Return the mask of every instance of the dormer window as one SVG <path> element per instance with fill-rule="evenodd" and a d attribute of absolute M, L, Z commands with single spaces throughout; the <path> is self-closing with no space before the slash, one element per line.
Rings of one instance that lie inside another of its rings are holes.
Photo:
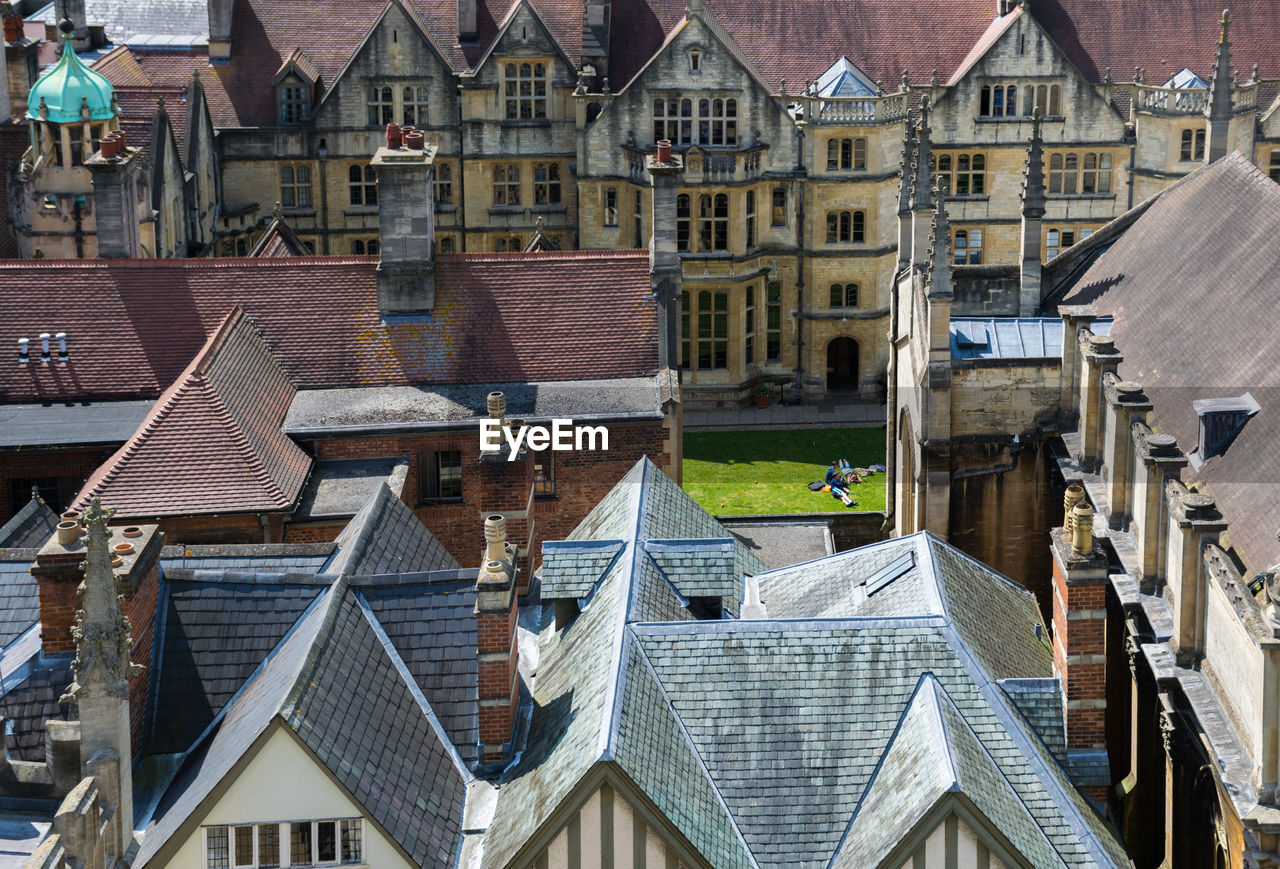
<path fill-rule="evenodd" d="M 694 49 L 689 52 L 689 68 L 691 73 L 699 73 L 701 69 L 701 51 L 698 49 Z"/>
<path fill-rule="evenodd" d="M 1199 421 L 1199 444 L 1188 456 L 1193 469 L 1197 470 L 1210 458 L 1224 454 L 1242 431 L 1249 419 L 1261 410 L 1260 404 L 1247 392 L 1237 397 L 1194 400 L 1192 405 Z"/>
<path fill-rule="evenodd" d="M 304 86 L 299 83 L 290 83 L 279 86 L 278 91 L 279 106 L 278 113 L 280 124 L 295 124 L 301 122 L 309 112 L 310 102 Z"/>
<path fill-rule="evenodd" d="M 278 124 L 291 125 L 303 122 L 311 112 L 313 96 L 319 77 L 318 71 L 301 49 L 295 49 L 293 53 L 286 59 L 272 79 L 272 84 L 276 89 L 277 111 Z"/>

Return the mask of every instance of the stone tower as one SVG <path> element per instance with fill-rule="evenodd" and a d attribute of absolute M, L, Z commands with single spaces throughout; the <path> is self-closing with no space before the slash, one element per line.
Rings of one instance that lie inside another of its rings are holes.
<path fill-rule="evenodd" d="M 1210 100 L 1206 109 L 1207 129 L 1206 162 L 1211 163 L 1228 154 L 1229 127 L 1232 114 L 1232 87 L 1230 61 L 1230 43 L 1228 37 L 1230 19 L 1229 12 L 1224 8 L 1220 22 L 1220 34 L 1216 49 L 1214 66 L 1210 84 Z"/>

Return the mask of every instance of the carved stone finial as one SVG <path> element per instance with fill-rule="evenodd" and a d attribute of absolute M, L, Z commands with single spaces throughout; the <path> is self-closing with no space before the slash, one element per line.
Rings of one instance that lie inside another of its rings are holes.
<path fill-rule="evenodd" d="M 930 84 L 930 88 L 937 88 L 939 84 L 938 72 L 937 68 L 934 68 L 931 73 Z"/>
<path fill-rule="evenodd" d="M 1256 61 L 1252 67 L 1250 82 L 1255 84 L 1260 81 L 1259 74 L 1259 65 Z"/>
<path fill-rule="evenodd" d="M 1112 72 L 1112 68 L 1108 66 L 1105 70 L 1104 75 L 1104 84 L 1110 85 L 1113 81 Z"/>
<path fill-rule="evenodd" d="M 933 179 L 933 158 L 931 140 L 931 129 L 929 125 L 929 101 L 926 96 L 920 103 L 920 118 L 915 139 L 914 159 L 912 165 L 912 186 L 910 207 L 913 211 L 926 210 L 933 207 L 934 201 L 932 197 Z"/>
<path fill-rule="evenodd" d="M 602 81 L 602 94 L 607 95 L 611 93 L 608 76 L 605 76 Z"/>
<path fill-rule="evenodd" d="M 90 108 L 87 102 L 87 97 L 82 95 L 82 100 L 79 111 L 81 121 L 86 122 L 90 120 Z"/>
<path fill-rule="evenodd" d="M 1045 196 L 1043 153 L 1043 143 L 1041 135 L 1041 120 L 1040 107 L 1034 106 L 1032 112 L 1032 132 L 1028 144 L 1028 151 L 1024 174 L 1022 197 L 1022 214 L 1028 217 L 1043 217 L 1046 205 Z"/>
<path fill-rule="evenodd" d="M 84 567 L 85 577 L 79 588 L 83 606 L 77 613 L 73 634 L 78 652 L 72 666 L 75 679 L 59 702 L 72 702 L 94 693 L 125 699 L 128 695 L 128 679 L 143 668 L 130 662 L 132 643 L 129 621 L 121 612 L 121 599 L 117 592 L 108 543 L 110 536 L 107 524 L 116 511 L 103 507 L 96 496 L 80 517 L 88 532 Z"/>
<path fill-rule="evenodd" d="M 584 70 L 579 69 L 577 76 L 576 84 L 574 92 L 573 92 L 575 96 L 585 95 L 587 92 Z"/>
<path fill-rule="evenodd" d="M 903 70 L 900 85 L 900 91 L 905 93 L 905 92 L 909 91 L 910 86 L 908 78 L 908 74 L 906 70 Z"/>
<path fill-rule="evenodd" d="M 282 202 L 277 201 L 274 206 L 272 212 L 274 218 L 278 219 L 282 216 L 283 212 Z"/>

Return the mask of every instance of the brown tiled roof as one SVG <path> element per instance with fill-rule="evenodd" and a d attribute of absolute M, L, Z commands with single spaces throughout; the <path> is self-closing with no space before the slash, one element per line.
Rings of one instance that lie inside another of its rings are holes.
<path fill-rule="evenodd" d="M 102 74 L 117 88 L 117 92 L 139 87 L 160 89 L 156 93 L 164 94 L 176 130 L 179 114 L 183 115 L 181 123 L 185 124 L 185 112 L 175 108 L 168 94 L 190 85 L 194 74 L 199 74 L 215 127 L 239 126 L 236 107 L 224 84 L 225 67 L 214 67 L 209 64 L 207 49 L 154 49 L 123 46 L 100 59 L 93 68 Z M 270 79 L 276 67 L 267 72 L 265 91 L 271 94 Z"/>
<path fill-rule="evenodd" d="M 852 0 L 836 4 L 826 0 L 705 0 L 705 5 L 736 40 L 773 89 L 785 78 L 790 92 L 797 92 L 806 80 L 818 78 L 838 57 L 843 56 L 891 90 L 905 69 L 914 84 L 927 82 L 934 68 L 944 82 L 958 69 L 992 24 L 996 7 L 992 0 Z M 1094 0 L 1030 0 L 1030 12 L 1089 81 L 1100 82 L 1108 66 L 1117 80 L 1131 79 L 1135 65 L 1145 67 L 1147 82 L 1163 81 L 1185 66 L 1207 78 L 1211 70 L 1222 4 L 1199 0 L 1181 0 L 1156 7 L 1146 3 L 1099 3 Z M 609 75 L 616 89 L 629 81 L 659 48 L 666 34 L 684 18 L 685 0 L 637 0 L 613 5 Z M 1263 78 L 1280 77 L 1280 55 L 1273 48 L 1280 31 L 1274 0 L 1245 0 L 1231 4 L 1233 66 L 1246 71 L 1257 61 Z"/>
<path fill-rule="evenodd" d="M 132 438 L 91 475 L 75 501 L 79 510 L 95 495 L 115 508 L 121 517 L 135 518 L 225 512 L 251 512 L 289 509 L 294 504 L 310 467 L 310 458 L 280 430 L 281 424 L 296 390 L 245 312 L 237 306 L 224 320 L 175 382 L 165 391 Z"/>
<path fill-rule="evenodd" d="M 248 256 L 258 258 L 275 258 L 309 256 L 309 251 L 282 216 L 275 216 Z"/>
<path fill-rule="evenodd" d="M 184 93 L 180 87 L 151 85 L 146 87 L 116 87 L 116 95 L 120 110 L 120 125 L 126 134 L 130 145 L 141 147 L 150 159 L 156 114 L 159 100 L 164 99 L 166 113 L 175 138 L 179 160 L 185 156 L 187 114 Z"/>
<path fill-rule="evenodd" d="M 117 88 L 124 86 L 133 87 L 147 87 L 153 83 L 137 60 L 135 56 L 127 45 L 121 45 L 99 58 L 93 65 L 94 70 L 103 75 Z"/>
<path fill-rule="evenodd" d="M 1260 570 L 1280 561 L 1280 500 L 1274 496 L 1280 476 L 1280 437 L 1274 421 L 1280 410 L 1280 329 L 1276 328 L 1275 282 L 1277 270 L 1276 234 L 1280 227 L 1280 187 L 1237 152 L 1170 187 L 1098 258 L 1063 301 L 1065 305 L 1094 304 L 1102 314 L 1115 316 L 1111 334 L 1124 358 L 1118 373 L 1124 378 L 1142 383 L 1155 405 L 1155 427 L 1176 437 L 1182 450 L 1189 452 L 1198 445 L 1198 420 L 1191 401 L 1250 393 L 1263 407 L 1221 457 L 1210 458 L 1193 478 L 1207 481 L 1230 525 L 1227 541 L 1241 552 L 1250 570 Z"/>
<path fill-rule="evenodd" d="M 569 251 L 552 253 L 470 254 L 440 257 L 437 264 L 435 306 L 430 318 L 382 321 L 377 304 L 374 257 L 262 259 L 30 261 L 0 261 L 0 346 L 14 347 L 18 338 L 60 331 L 68 333 L 70 362 L 19 366 L 13 359 L 0 361 L 0 402 L 155 396 L 171 384 L 232 307 L 241 305 L 251 314 L 273 352 L 299 388 L 545 381 L 645 376 L 657 373 L 656 305 L 649 293 L 648 263 L 645 251 Z"/>

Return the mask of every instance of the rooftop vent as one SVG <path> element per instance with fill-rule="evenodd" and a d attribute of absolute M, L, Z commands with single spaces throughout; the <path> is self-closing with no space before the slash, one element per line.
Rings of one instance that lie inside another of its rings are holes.
<path fill-rule="evenodd" d="M 1199 420 L 1199 444 L 1188 456 L 1193 469 L 1197 470 L 1210 458 L 1224 454 L 1240 433 L 1248 419 L 1260 411 L 1260 404 L 1247 392 L 1238 397 L 1203 399 L 1191 402 Z"/>

